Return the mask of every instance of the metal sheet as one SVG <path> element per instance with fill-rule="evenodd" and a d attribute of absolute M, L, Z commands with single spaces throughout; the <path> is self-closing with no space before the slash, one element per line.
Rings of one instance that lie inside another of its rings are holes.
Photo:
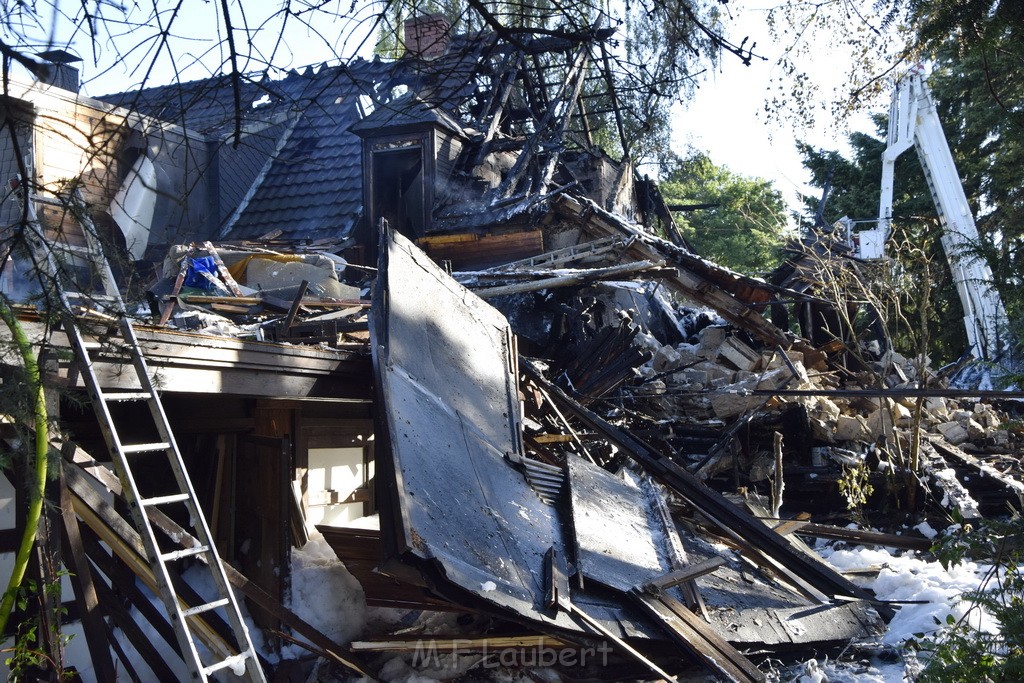
<path fill-rule="evenodd" d="M 506 456 L 519 457 L 522 452 L 514 341 L 505 318 L 446 274 L 401 235 L 385 237 L 386 265 L 378 279 L 373 326 L 373 345 L 390 442 L 405 553 L 437 560 L 446 579 L 490 602 L 542 617 L 544 590 L 544 555 L 552 545 L 561 550 L 564 545 L 555 510 L 543 502 Z"/>
<path fill-rule="evenodd" d="M 581 458 L 571 457 L 568 461 L 572 516 L 578 555 L 577 561 L 585 577 L 625 592 L 673 570 L 668 556 L 666 531 L 657 510 L 641 488 Z"/>

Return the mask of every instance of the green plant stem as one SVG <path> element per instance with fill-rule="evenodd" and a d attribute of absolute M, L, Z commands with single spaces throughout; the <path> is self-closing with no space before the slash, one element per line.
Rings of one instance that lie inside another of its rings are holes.
<path fill-rule="evenodd" d="M 0 635 L 5 632 L 18 590 L 24 577 L 36 538 L 39 520 L 42 512 L 47 471 L 48 442 L 47 413 L 44 390 L 38 365 L 32 347 L 23 328 L 6 301 L 0 298 L 0 316 L 10 330 L 14 342 L 22 356 L 28 388 L 33 398 L 33 416 L 35 467 L 35 479 L 31 494 L 22 541 L 17 553 L 12 573 L 0 605 Z"/>

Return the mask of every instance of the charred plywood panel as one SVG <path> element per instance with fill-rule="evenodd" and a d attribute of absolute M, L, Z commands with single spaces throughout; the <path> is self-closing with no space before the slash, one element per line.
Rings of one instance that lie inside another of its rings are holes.
<path fill-rule="evenodd" d="M 668 555 L 667 533 L 676 533 L 665 527 L 656 507 L 658 502 L 650 499 L 641 488 L 581 458 L 567 458 L 573 525 L 578 555 L 577 562 L 585 577 L 622 591 L 644 584 L 675 569 L 674 563 Z"/>
<path fill-rule="evenodd" d="M 384 519 L 392 512 L 382 504 L 382 522 L 395 530 L 401 539 L 397 550 L 404 560 L 436 561 L 447 580 L 491 603 L 533 614 L 544 608 L 544 555 L 552 545 L 563 548 L 562 535 L 554 509 L 543 503 L 512 464 L 521 456 L 520 413 L 516 384 L 514 340 L 505 317 L 457 283 L 401 235 L 393 234 L 382 238 L 382 267 L 374 296 L 373 349 L 382 402 L 381 414 L 395 479 L 394 507 L 401 519 Z"/>

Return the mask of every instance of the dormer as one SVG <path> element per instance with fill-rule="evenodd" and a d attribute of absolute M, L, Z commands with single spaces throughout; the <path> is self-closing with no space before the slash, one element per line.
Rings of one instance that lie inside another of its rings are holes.
<path fill-rule="evenodd" d="M 391 227 L 413 240 L 431 233 L 433 221 L 432 212 L 435 201 L 452 176 L 454 165 L 467 139 L 460 124 L 441 109 L 431 105 L 410 92 L 389 103 L 378 106 L 373 112 L 352 126 L 350 131 L 362 138 L 363 188 L 363 213 L 370 235 L 375 235 L 381 218 L 386 219 Z"/>

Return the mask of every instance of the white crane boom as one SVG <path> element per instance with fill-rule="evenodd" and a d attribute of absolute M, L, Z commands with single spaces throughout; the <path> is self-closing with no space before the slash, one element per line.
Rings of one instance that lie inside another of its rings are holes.
<path fill-rule="evenodd" d="M 858 232 L 857 251 L 862 258 L 875 259 L 884 257 L 884 246 L 891 230 L 895 160 L 911 146 L 915 147 L 943 229 L 941 241 L 964 311 L 964 322 L 971 353 L 982 360 L 995 362 L 1006 356 L 1009 348 L 1007 328 L 1008 319 L 999 294 L 993 286 L 993 276 L 987 261 L 976 253 L 979 234 L 929 90 L 922 77 L 923 67 L 918 65 L 897 81 L 891 102 L 886 149 L 882 157 L 883 162 L 878 225 L 876 229 Z"/>

